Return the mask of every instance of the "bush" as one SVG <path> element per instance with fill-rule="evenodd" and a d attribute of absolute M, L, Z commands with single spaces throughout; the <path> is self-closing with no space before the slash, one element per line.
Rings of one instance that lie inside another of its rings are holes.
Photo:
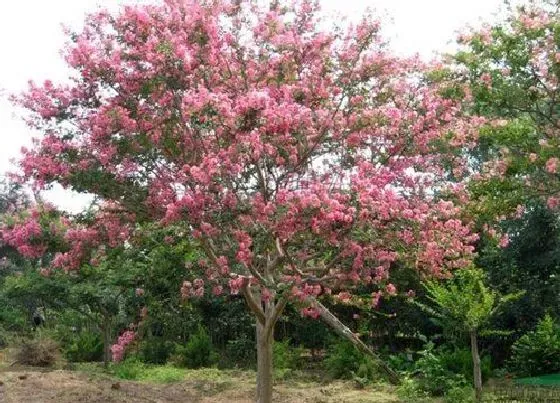
<path fill-rule="evenodd" d="M 242 336 L 227 342 L 226 348 L 224 354 L 224 359 L 222 363 L 223 367 L 247 367 L 255 364 L 256 360 L 256 354 L 255 341 L 245 335 Z"/>
<path fill-rule="evenodd" d="M 141 342 L 140 347 L 140 356 L 143 362 L 147 363 L 156 364 L 165 364 L 168 360 L 170 356 L 174 353 L 175 349 L 175 344 L 168 340 L 166 340 L 162 337 L 152 337 Z"/>
<path fill-rule="evenodd" d="M 102 360 L 104 351 L 103 347 L 103 342 L 99 334 L 88 332 L 80 332 L 75 335 L 64 350 L 65 357 L 70 361 L 75 362 L 93 362 Z"/>
<path fill-rule="evenodd" d="M 16 360 L 18 364 L 42 367 L 51 367 L 60 359 L 60 351 L 58 343 L 49 338 L 39 336 L 35 339 L 23 340 L 21 341 L 16 354 Z"/>
<path fill-rule="evenodd" d="M 139 380 L 145 370 L 146 366 L 135 357 L 131 357 L 119 363 L 113 364 L 111 368 L 112 373 L 119 379 L 130 380 Z"/>
<path fill-rule="evenodd" d="M 435 353 L 439 358 L 444 368 L 453 373 L 460 374 L 464 376 L 471 385 L 473 382 L 473 369 L 472 354 L 470 349 L 461 349 L 457 348 L 453 349 L 449 349 L 445 348 L 438 349 Z M 482 380 L 485 381 L 490 377 L 492 373 L 491 360 L 490 356 L 481 356 L 481 368 Z"/>
<path fill-rule="evenodd" d="M 474 389 L 471 387 L 454 387 L 446 392 L 443 400 L 447 403 L 470 403 L 475 402 Z"/>
<path fill-rule="evenodd" d="M 397 394 L 400 400 L 407 402 L 414 402 L 418 403 L 427 402 L 431 401 L 430 395 L 425 391 L 421 390 L 417 380 L 406 376 L 400 380 L 401 382 L 397 389 Z"/>
<path fill-rule="evenodd" d="M 335 378 L 354 379 L 359 383 L 364 383 L 365 379 L 372 380 L 377 372 L 377 367 L 373 360 L 359 351 L 349 342 L 345 340 L 338 340 L 329 344 L 324 364 L 331 376 Z"/>
<path fill-rule="evenodd" d="M 212 346 L 210 338 L 205 328 L 200 326 L 195 334 L 191 335 L 188 342 L 183 346 L 177 346 L 176 350 L 177 352 L 177 365 L 192 368 L 196 368 L 207 367 L 211 365 L 215 358 L 212 350 Z"/>
<path fill-rule="evenodd" d="M 414 368 L 414 362 L 410 356 L 409 358 L 409 353 L 403 352 L 398 353 L 389 355 L 387 359 L 387 362 L 390 367 L 396 371 L 406 373 L 412 371 Z"/>
<path fill-rule="evenodd" d="M 462 373 L 455 373 L 445 366 L 445 359 L 442 359 L 442 355 L 435 351 L 433 343 L 428 343 L 426 349 L 420 353 L 421 357 L 416 361 L 414 373 L 417 377 L 418 386 L 420 390 L 428 393 L 434 396 L 442 396 L 447 392 L 455 388 L 462 388 L 470 385 Z"/>
<path fill-rule="evenodd" d="M 536 329 L 524 335 L 512 345 L 512 355 L 507 365 L 509 370 L 520 376 L 532 376 L 553 373 L 560 371 L 560 326 L 553 320 L 551 316 L 546 315 L 538 324 Z"/>
<path fill-rule="evenodd" d="M 278 369 L 300 369 L 302 361 L 301 358 L 303 348 L 299 347 L 291 347 L 289 344 L 289 340 L 285 340 L 280 342 L 278 341 L 274 342 L 273 349 L 273 359 L 274 367 Z"/>

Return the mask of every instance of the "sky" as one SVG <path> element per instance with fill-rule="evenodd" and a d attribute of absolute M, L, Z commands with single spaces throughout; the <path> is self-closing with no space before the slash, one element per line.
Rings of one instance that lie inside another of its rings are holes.
<path fill-rule="evenodd" d="M 18 112 L 6 99 L 7 95 L 24 91 L 30 79 L 39 82 L 49 78 L 54 82 L 63 81 L 69 73 L 59 53 L 65 41 L 62 29 L 62 24 L 74 27 L 79 27 L 86 13 L 96 10 L 98 6 L 116 9 L 122 4 L 136 2 L 140 0 L 23 0 L 14 1 L 4 0 L 0 4 L 0 175 L 9 170 L 15 170 L 11 160 L 18 157 L 22 146 L 29 145 L 32 137 L 39 135 L 30 131 L 18 116 Z M 459 30 L 467 25 L 479 26 L 482 20 L 493 21 L 503 1 L 498 0 L 320 0 L 324 10 L 334 18 L 346 16 L 350 19 L 358 19 L 368 7 L 383 15 L 382 25 L 393 49 L 399 53 L 408 55 L 418 53 L 425 58 L 429 58 L 436 52 L 442 52 L 454 49 L 451 40 Z M 56 188 L 45 193 L 43 197 L 64 209 L 74 211 L 84 204 L 87 198 Z"/>

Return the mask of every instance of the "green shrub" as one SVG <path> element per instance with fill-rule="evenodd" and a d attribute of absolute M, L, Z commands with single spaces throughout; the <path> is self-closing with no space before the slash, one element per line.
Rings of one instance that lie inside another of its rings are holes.
<path fill-rule="evenodd" d="M 177 358 L 177 365 L 192 368 L 208 367 L 213 363 L 215 359 L 210 338 L 205 328 L 200 326 L 197 332 L 192 335 L 184 346 L 176 346 Z"/>
<path fill-rule="evenodd" d="M 398 353 L 389 355 L 387 359 L 387 364 L 394 370 L 400 372 L 411 372 L 414 368 L 414 362 L 410 356 L 410 359 L 408 354 L 404 352 L 400 352 Z"/>
<path fill-rule="evenodd" d="M 253 366 L 256 362 L 256 354 L 255 341 L 245 335 L 242 336 L 227 342 L 222 361 L 220 366 L 227 367 L 248 367 Z"/>
<path fill-rule="evenodd" d="M 60 359 L 60 349 L 58 343 L 50 338 L 40 335 L 33 339 L 25 339 L 20 342 L 16 354 L 16 361 L 18 364 L 42 367 L 52 367 Z"/>
<path fill-rule="evenodd" d="M 99 334 L 88 332 L 80 332 L 75 335 L 64 349 L 64 355 L 69 361 L 76 362 L 93 362 L 102 360 L 104 351 L 103 342 Z"/>
<path fill-rule="evenodd" d="M 143 363 L 139 361 L 137 357 L 130 357 L 123 361 L 112 365 L 111 370 L 115 377 L 126 380 L 139 380 L 146 368 L 146 367 Z"/>
<path fill-rule="evenodd" d="M 512 355 L 507 365 L 509 370 L 520 376 L 532 376 L 550 373 L 554 373 L 560 371 L 560 326 L 553 320 L 551 316 L 547 315 L 538 323 L 536 330 L 527 333 L 514 343 L 512 347 Z"/>
<path fill-rule="evenodd" d="M 414 374 L 416 375 L 419 389 L 428 393 L 433 396 L 442 396 L 451 389 L 459 387 L 460 388 L 468 386 L 469 384 L 464 375 L 460 373 L 455 373 L 446 367 L 444 361 L 441 356 L 434 348 L 433 343 L 428 343 L 427 347 L 424 351 L 420 352 L 421 357 L 416 361 Z"/>
<path fill-rule="evenodd" d="M 439 358 L 444 368 L 453 373 L 460 374 L 464 376 L 471 385 L 473 381 L 473 366 L 471 350 L 466 348 L 460 349 L 458 348 L 450 349 L 443 347 L 435 351 L 435 353 Z M 481 368 L 482 380 L 485 381 L 492 375 L 491 357 L 486 355 L 481 357 Z"/>
<path fill-rule="evenodd" d="M 144 340 L 140 343 L 139 352 L 142 361 L 146 363 L 155 364 L 165 364 L 168 360 L 170 356 L 174 353 L 175 349 L 175 344 L 172 342 L 162 337 L 152 337 Z"/>
<path fill-rule="evenodd" d="M 273 359 L 274 367 L 278 369 L 300 369 L 302 361 L 301 358 L 303 348 L 299 347 L 293 347 L 289 345 L 289 340 L 285 340 L 280 342 L 278 341 L 274 342 L 273 349 Z"/>
<path fill-rule="evenodd" d="M 470 403 L 475 402 L 474 389 L 468 385 L 464 387 L 454 387 L 449 390 L 445 393 L 444 400 L 447 403 Z"/>
<path fill-rule="evenodd" d="M 352 344 L 345 340 L 337 340 L 329 345 L 324 364 L 331 376 L 335 378 L 350 379 L 354 379 L 360 384 L 366 377 L 370 380 L 374 378 L 377 371 L 377 367 L 373 360 L 356 349 Z"/>
<path fill-rule="evenodd" d="M 419 403 L 432 401 L 432 400 L 428 392 L 422 390 L 419 385 L 417 380 L 407 376 L 406 376 L 401 379 L 401 382 L 397 389 L 397 395 L 401 401 L 408 402 L 414 402 Z"/>

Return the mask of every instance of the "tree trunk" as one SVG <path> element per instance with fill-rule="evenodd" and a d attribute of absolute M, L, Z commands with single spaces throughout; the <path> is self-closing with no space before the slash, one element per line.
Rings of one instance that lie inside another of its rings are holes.
<path fill-rule="evenodd" d="M 107 368 L 111 359 L 111 349 L 110 351 L 111 343 L 111 329 L 110 318 L 106 317 L 105 316 L 102 328 L 103 334 L 103 338 L 104 350 L 103 359 L 104 367 Z"/>
<path fill-rule="evenodd" d="M 247 282 L 242 289 L 243 294 L 250 309 L 254 314 L 256 318 L 257 367 L 257 382 L 256 399 L 257 403 L 272 403 L 273 381 L 273 352 L 274 328 L 277 321 L 283 312 L 288 301 L 286 297 L 280 297 L 276 303 L 274 303 L 275 293 L 265 301 L 262 301 L 260 292 L 251 290 Z"/>
<path fill-rule="evenodd" d="M 475 397 L 477 402 L 482 402 L 482 388 L 481 365 L 480 357 L 478 347 L 476 330 L 471 330 L 470 334 L 471 346 L 472 357 L 473 363 L 473 374 L 475 393 Z"/>
<path fill-rule="evenodd" d="M 379 367 L 386 375 L 390 382 L 395 385 L 400 385 L 400 380 L 398 374 L 389 367 L 380 357 L 355 334 L 334 315 L 323 304 L 312 297 L 308 297 L 308 302 L 315 306 L 318 309 L 321 319 L 328 325 L 338 334 L 352 343 L 357 349 L 373 358 Z"/>
<path fill-rule="evenodd" d="M 257 351 L 257 403 L 272 403 L 273 379 L 273 331 L 267 335 L 265 331 L 265 325 L 261 324 L 257 319 L 256 331 Z"/>

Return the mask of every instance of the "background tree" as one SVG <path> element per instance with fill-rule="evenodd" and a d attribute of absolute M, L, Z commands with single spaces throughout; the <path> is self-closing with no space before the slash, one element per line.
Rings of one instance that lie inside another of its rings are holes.
<path fill-rule="evenodd" d="M 415 302 L 430 314 L 439 319 L 441 326 L 464 332 L 469 335 L 473 362 L 473 375 L 476 398 L 480 402 L 482 398 L 482 379 L 478 337 L 481 332 L 489 333 L 487 326 L 493 316 L 503 303 L 519 298 L 521 294 L 513 294 L 501 296 L 487 287 L 484 283 L 484 272 L 478 268 L 458 271 L 453 279 L 444 282 L 426 281 L 425 286 L 427 293 L 426 298 L 431 302 L 430 306 Z"/>
<path fill-rule="evenodd" d="M 488 348 L 492 354 L 494 363 L 499 366 L 509 356 L 511 344 L 524 333 L 534 329 L 540 319 L 549 314 L 556 319 L 560 317 L 558 296 L 560 288 L 559 277 L 560 273 L 558 220 L 556 212 L 552 211 L 540 202 L 529 206 L 526 212 L 521 217 L 502 222 L 503 232 L 511 233 L 508 247 L 499 248 L 493 240 L 483 237 L 481 242 L 479 255 L 475 262 L 487 273 L 488 284 L 494 289 L 503 294 L 516 293 L 523 290 L 527 292 L 518 300 L 512 302 L 502 309 L 501 314 L 492 320 L 494 326 L 513 330 L 509 336 L 488 339 Z"/>
<path fill-rule="evenodd" d="M 502 20 L 485 26 L 480 30 L 467 31 L 458 38 L 462 49 L 450 57 L 450 70 L 462 85 L 467 84 L 468 89 L 449 93 L 464 95 L 473 113 L 486 119 L 486 123 L 480 131 L 478 145 L 472 155 L 476 173 L 470 186 L 474 200 L 478 201 L 476 210 L 488 221 L 505 214 L 520 214 L 526 204 L 543 198 L 551 208 L 559 205 L 558 193 L 560 189 L 558 179 L 560 111 L 558 104 L 560 69 L 560 57 L 558 51 L 560 40 L 560 25 L 558 2 L 554 0 L 540 2 L 530 2 L 518 8 L 510 7 Z"/>

